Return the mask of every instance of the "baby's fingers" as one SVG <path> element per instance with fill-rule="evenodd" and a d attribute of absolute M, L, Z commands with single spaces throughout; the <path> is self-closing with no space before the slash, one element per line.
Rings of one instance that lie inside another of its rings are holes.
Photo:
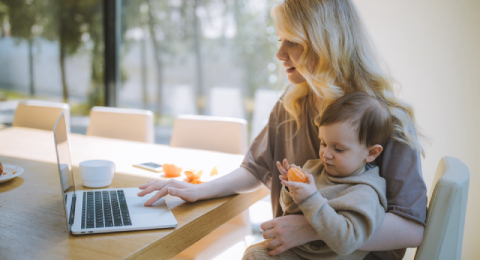
<path fill-rule="evenodd" d="M 276 163 L 276 165 L 281 174 L 286 176 L 287 175 L 287 171 L 278 160 Z"/>
<path fill-rule="evenodd" d="M 287 159 L 285 158 L 283 161 L 283 167 L 288 171 L 290 168 L 290 164 L 289 164 Z"/>
<path fill-rule="evenodd" d="M 305 173 L 308 180 L 307 183 L 315 183 L 315 181 L 313 175 L 309 173 Z"/>
<path fill-rule="evenodd" d="M 292 189 L 303 189 L 310 185 L 307 183 L 302 182 L 286 181 L 285 180 L 281 181 L 282 184 Z M 314 183 L 313 177 L 312 179 L 312 183 Z"/>
<path fill-rule="evenodd" d="M 281 183 L 285 186 L 290 187 L 288 188 L 293 188 L 295 189 L 299 187 L 298 184 L 299 184 L 298 182 L 294 182 L 286 180 L 282 180 Z"/>

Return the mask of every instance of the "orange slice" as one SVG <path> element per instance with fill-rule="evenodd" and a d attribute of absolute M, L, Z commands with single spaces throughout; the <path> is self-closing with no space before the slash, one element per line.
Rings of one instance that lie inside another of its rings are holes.
<path fill-rule="evenodd" d="M 210 171 L 210 176 L 213 176 L 218 174 L 218 171 L 216 166 L 214 167 L 213 168 L 211 172 Z"/>
<path fill-rule="evenodd" d="M 196 179 L 200 179 L 201 175 L 202 175 L 203 171 L 201 170 L 196 173 L 192 170 L 188 170 L 184 172 L 186 176 L 188 181 L 190 182 Z"/>
<path fill-rule="evenodd" d="M 190 182 L 190 183 L 195 184 L 199 184 L 204 182 L 198 179 L 195 179 Z"/>
<path fill-rule="evenodd" d="M 165 173 L 165 177 L 169 178 L 178 177 L 179 177 L 182 170 L 182 168 L 177 166 L 173 164 L 163 164 L 162 166 L 163 170 Z"/>

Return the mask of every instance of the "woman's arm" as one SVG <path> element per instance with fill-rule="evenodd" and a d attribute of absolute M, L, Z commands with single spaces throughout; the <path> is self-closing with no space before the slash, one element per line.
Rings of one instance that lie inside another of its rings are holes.
<path fill-rule="evenodd" d="M 279 217 L 263 223 L 261 227 L 263 231 L 263 237 L 270 240 L 266 242 L 267 248 L 272 249 L 268 255 L 277 255 L 291 248 L 321 239 L 304 215 L 287 215 L 287 216 Z M 424 227 L 420 224 L 391 213 L 386 213 L 384 220 L 374 233 L 369 241 L 359 249 L 369 251 L 383 251 L 409 247 L 415 247 L 419 246 L 423 238 Z"/>
<path fill-rule="evenodd" d="M 240 167 L 228 174 L 212 181 L 200 184 L 191 184 L 171 179 L 172 180 L 165 181 L 161 180 L 149 182 L 138 187 L 143 190 L 137 194 L 141 197 L 157 190 L 159 191 L 150 199 L 145 204 L 147 207 L 168 194 L 179 197 L 184 200 L 190 202 L 207 199 L 226 196 L 239 193 L 249 192 L 255 190 L 261 186 L 261 182 L 245 168 Z"/>
<path fill-rule="evenodd" d="M 251 192 L 261 187 L 262 184 L 260 180 L 258 179 L 251 173 L 247 169 L 240 167 L 228 174 L 217 179 L 213 180 L 209 182 L 203 183 L 205 185 L 199 185 L 199 189 L 204 196 L 198 199 L 208 199 L 212 198 L 228 196 L 233 194 L 237 194 Z"/>
<path fill-rule="evenodd" d="M 402 217 L 392 213 L 386 213 L 384 220 L 374 233 L 367 243 L 360 247 L 360 250 L 369 251 L 380 251 L 391 250 L 410 247 L 418 247 L 422 241 L 423 238 L 424 226 L 414 221 Z"/>

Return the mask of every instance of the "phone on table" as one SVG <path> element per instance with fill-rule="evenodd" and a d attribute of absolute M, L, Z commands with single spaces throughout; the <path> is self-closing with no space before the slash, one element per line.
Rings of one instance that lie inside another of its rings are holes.
<path fill-rule="evenodd" d="M 141 168 L 152 171 L 158 172 L 162 171 L 162 165 L 160 164 L 155 163 L 151 162 L 144 162 L 146 163 L 134 164 L 133 166 Z"/>

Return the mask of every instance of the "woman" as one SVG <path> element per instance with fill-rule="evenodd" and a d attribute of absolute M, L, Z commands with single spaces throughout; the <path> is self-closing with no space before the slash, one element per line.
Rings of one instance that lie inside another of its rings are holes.
<path fill-rule="evenodd" d="M 266 222 L 261 225 L 264 239 L 270 239 L 266 244 L 271 250 L 269 255 L 275 255 L 294 247 L 320 238 L 303 215 L 293 215 L 283 216 L 279 201 L 281 185 L 275 162 L 285 159 L 301 166 L 309 159 L 318 159 L 319 142 L 316 121 L 326 105 L 341 96 L 352 91 L 361 91 L 386 101 L 395 120 L 394 132 L 383 153 L 375 162 L 387 184 L 388 209 L 383 223 L 375 232 L 372 238 L 359 249 L 369 251 L 378 251 L 369 254 L 365 259 L 401 259 L 404 253 L 404 248 L 418 246 L 422 240 L 426 214 L 426 188 L 421 174 L 420 155 L 423 151 L 416 135 L 415 122 L 412 108 L 397 98 L 393 92 L 392 81 L 388 74 L 382 70 L 361 20 L 351 0 L 286 0 L 273 9 L 278 34 L 281 45 L 276 56 L 286 69 L 288 79 L 292 85 L 288 87 L 283 96 L 273 109 L 268 123 L 252 144 L 240 168 L 221 178 L 197 186 L 171 180 L 151 182 L 141 186 L 140 196 L 159 190 L 146 204 L 150 204 L 167 194 L 178 196 L 189 202 L 251 191 L 257 188 L 263 183 L 271 190 L 272 203 L 275 219 Z"/>

